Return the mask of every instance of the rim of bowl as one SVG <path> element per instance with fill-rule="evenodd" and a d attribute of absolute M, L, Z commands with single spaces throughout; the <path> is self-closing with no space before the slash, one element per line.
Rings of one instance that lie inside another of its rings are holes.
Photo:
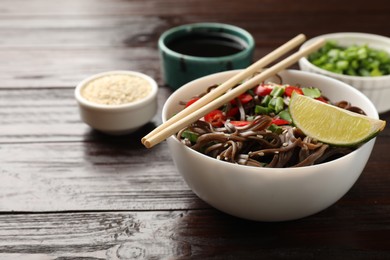
<path fill-rule="evenodd" d="M 166 31 L 159 37 L 158 44 L 159 48 L 170 55 L 179 58 L 185 57 L 189 57 L 193 60 L 198 61 L 213 61 L 218 62 L 231 59 L 242 55 L 253 50 L 255 44 L 253 36 L 249 32 L 242 28 L 233 25 L 222 23 L 215 23 L 210 22 L 206 23 L 192 23 L 186 24 L 171 28 Z M 194 28 L 223 28 L 229 30 L 238 32 L 246 37 L 246 40 L 244 40 L 248 46 L 243 50 L 242 50 L 237 53 L 229 55 L 217 57 L 202 57 L 182 54 L 174 51 L 167 47 L 165 43 L 165 38 L 170 34 L 179 31 L 184 30 L 188 31 Z"/>
<path fill-rule="evenodd" d="M 252 174 L 258 174 L 261 172 L 253 172 L 260 169 L 262 174 L 275 174 L 277 171 L 277 174 L 289 174 L 292 172 L 296 172 L 301 174 L 305 174 L 303 169 L 312 168 L 321 168 L 327 165 L 336 163 L 341 160 L 353 156 L 364 147 L 373 142 L 375 142 L 376 137 L 365 143 L 353 151 L 348 154 L 341 157 L 324 163 L 307 166 L 300 167 L 280 168 L 270 168 L 262 167 L 264 168 L 236 164 L 215 159 L 204 154 L 196 151 L 178 141 L 174 134 L 167 138 L 171 138 L 185 149 L 196 156 L 199 156 L 208 160 L 214 161 L 214 163 L 224 165 L 226 166 L 228 164 L 238 170 L 247 169 L 252 169 L 245 173 Z M 348 89 L 364 99 L 365 99 L 371 108 L 371 110 L 376 111 L 375 107 L 371 101 L 362 93 L 356 89 L 349 85 L 341 81 L 319 74 L 303 71 L 290 69 L 288 70 L 283 70 L 289 73 L 294 73 L 307 75 L 311 76 L 318 77 L 331 81 L 337 84 L 345 85 Z M 167 103 L 170 102 L 171 104 L 174 97 L 175 92 L 184 91 L 186 85 L 190 84 L 201 79 L 210 78 L 216 75 L 220 75 L 232 73 L 242 71 L 240 70 L 231 70 L 213 74 L 199 78 L 186 84 L 182 87 L 170 95 L 166 101 L 163 106 L 162 113 L 162 117 L 163 123 L 167 120 L 166 116 L 167 112 Z M 371 116 L 374 118 L 379 118 L 379 114 L 375 111 L 375 116 Z M 240 172 L 241 174 L 245 172 Z"/>
<path fill-rule="evenodd" d="M 380 35 L 372 34 L 368 33 L 352 32 L 340 32 L 338 33 L 333 33 L 321 35 L 312 38 L 301 45 L 300 49 L 304 48 L 315 41 L 319 39 L 332 40 L 354 38 L 369 40 L 376 40 L 382 42 L 390 47 L 390 38 Z M 373 77 L 367 76 L 354 76 L 342 74 L 335 73 L 321 68 L 311 63 L 307 58 L 308 57 L 304 57 L 299 60 L 305 65 L 310 67 L 314 70 L 318 70 L 323 74 L 328 75 L 332 77 L 337 77 L 341 78 L 345 77 L 347 79 L 365 81 L 371 81 L 390 80 L 390 75 L 377 76 Z M 389 53 L 390 56 L 390 51 L 384 50 Z"/>
<path fill-rule="evenodd" d="M 123 70 L 115 70 L 113 71 L 109 71 L 96 74 L 88 77 L 83 80 L 76 86 L 74 94 L 77 101 L 82 105 L 91 108 L 99 110 L 107 110 L 111 111 L 126 110 L 139 107 L 153 100 L 157 96 L 158 88 L 157 82 L 149 76 L 140 72 L 135 71 Z M 149 82 L 152 88 L 151 92 L 145 97 L 141 99 L 135 101 L 122 104 L 109 105 L 96 103 L 86 99 L 81 95 L 81 91 L 84 86 L 93 80 L 109 75 L 127 75 L 136 76 L 144 79 Z"/>

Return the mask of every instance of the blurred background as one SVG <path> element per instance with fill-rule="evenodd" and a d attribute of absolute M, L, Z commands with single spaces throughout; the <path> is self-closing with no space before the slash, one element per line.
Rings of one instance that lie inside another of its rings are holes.
<path fill-rule="evenodd" d="M 26 82 L 33 87 L 73 87 L 82 79 L 89 75 L 99 72 L 116 69 L 136 70 L 150 75 L 162 84 L 157 48 L 157 39 L 163 31 L 176 25 L 198 22 L 219 22 L 231 24 L 244 28 L 254 36 L 256 43 L 255 59 L 259 58 L 287 40 L 300 33 L 306 34 L 308 38 L 326 33 L 356 31 L 365 32 L 389 36 L 390 4 L 389 0 L 376 0 L 372 1 L 360 0 L 351 1 L 337 0 L 320 1 L 304 0 L 291 1 L 287 0 L 187 0 L 183 1 L 167 0 L 53 0 L 0 0 L 0 87 L 18 87 L 25 86 Z"/>

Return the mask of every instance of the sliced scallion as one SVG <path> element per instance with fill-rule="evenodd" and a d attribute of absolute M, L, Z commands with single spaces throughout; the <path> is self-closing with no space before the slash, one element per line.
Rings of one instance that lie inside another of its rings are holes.
<path fill-rule="evenodd" d="M 317 98 L 321 97 L 321 91 L 317 88 L 302 88 L 302 90 L 305 96 L 308 96 L 312 98 Z"/>
<path fill-rule="evenodd" d="M 196 143 L 199 136 L 198 134 L 188 130 L 184 130 L 186 131 L 183 131 L 182 135 L 181 135 L 182 137 L 187 139 L 192 143 Z"/>

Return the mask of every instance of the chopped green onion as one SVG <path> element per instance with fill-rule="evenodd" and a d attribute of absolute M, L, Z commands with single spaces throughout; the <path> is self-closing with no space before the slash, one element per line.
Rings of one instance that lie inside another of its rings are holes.
<path fill-rule="evenodd" d="M 321 91 L 317 88 L 302 88 L 302 90 L 305 96 L 308 96 L 312 98 L 317 98 L 321 97 Z"/>
<path fill-rule="evenodd" d="M 339 60 L 341 61 L 337 61 L 336 64 L 336 68 L 342 70 L 344 70 L 348 68 L 349 64 L 350 63 L 346 60 Z"/>
<path fill-rule="evenodd" d="M 275 86 L 274 87 L 271 92 L 270 95 L 273 97 L 281 97 L 284 93 L 284 89 L 283 87 Z"/>
<path fill-rule="evenodd" d="M 268 106 L 269 103 L 272 98 L 270 95 L 266 95 L 262 100 L 260 104 L 263 106 Z"/>
<path fill-rule="evenodd" d="M 181 136 L 182 137 L 187 139 L 192 143 L 196 143 L 199 136 L 198 134 L 188 130 L 184 130 Z"/>
<path fill-rule="evenodd" d="M 274 110 L 276 114 L 277 113 L 278 113 L 284 109 L 284 101 L 282 97 L 274 97 L 276 98 L 272 98 L 269 103 L 268 107 Z"/>
<path fill-rule="evenodd" d="M 283 128 L 279 126 L 275 125 L 277 124 L 272 124 L 268 127 L 268 131 L 269 130 L 274 133 L 279 135 L 280 134 L 283 132 Z"/>
<path fill-rule="evenodd" d="M 258 114 L 262 115 L 266 114 L 266 115 L 272 112 L 273 110 L 267 107 L 263 107 L 263 106 L 256 105 L 255 109 L 255 113 Z"/>
<path fill-rule="evenodd" d="M 334 41 L 328 41 L 325 45 L 316 52 L 312 53 L 308 58 L 311 63 L 323 69 L 336 73 L 355 76 L 367 76 L 371 77 L 389 75 L 390 73 L 390 55 L 387 51 L 369 48 L 367 44 L 358 46 L 359 45 L 353 45 L 346 47 L 340 46 Z"/>
<path fill-rule="evenodd" d="M 382 76 L 383 75 L 379 69 L 377 68 L 376 68 L 372 70 L 370 74 L 370 76 Z"/>
<path fill-rule="evenodd" d="M 288 120 L 286 121 L 292 122 L 292 119 L 290 113 L 286 110 L 281 111 L 278 115 L 281 119 Z"/>

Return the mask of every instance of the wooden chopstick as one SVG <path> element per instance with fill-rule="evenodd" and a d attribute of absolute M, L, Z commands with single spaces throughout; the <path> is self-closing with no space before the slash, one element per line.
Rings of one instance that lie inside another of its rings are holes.
<path fill-rule="evenodd" d="M 161 125 L 156 128 L 140 140 L 143 144 L 147 140 L 160 131 L 168 125 L 178 121 L 183 118 L 188 114 L 192 113 L 202 107 L 209 103 L 217 97 L 222 95 L 243 80 L 253 75 L 257 71 L 261 70 L 275 60 L 305 41 L 306 38 L 304 34 L 300 34 L 295 37 L 273 51 L 257 61 L 247 68 L 234 76 L 198 100 L 190 106 L 181 111 Z"/>
<path fill-rule="evenodd" d="M 168 121 L 164 123 L 162 129 L 157 133 L 150 137 L 145 139 L 143 143 L 147 148 L 150 148 L 164 140 L 195 121 L 226 103 L 263 81 L 295 63 L 301 58 L 313 52 L 321 47 L 326 42 L 322 39 L 321 39 L 303 49 L 302 49 L 262 72 L 259 74 L 221 96 L 220 96 L 204 106 L 193 112 L 186 115 L 179 120 L 171 124 L 168 123 Z"/>

